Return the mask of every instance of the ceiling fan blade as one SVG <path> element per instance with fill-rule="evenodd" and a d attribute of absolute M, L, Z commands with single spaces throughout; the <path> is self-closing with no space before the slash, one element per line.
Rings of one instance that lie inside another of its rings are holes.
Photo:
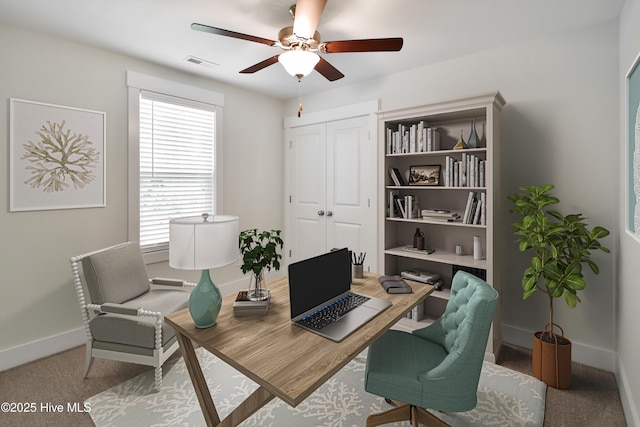
<path fill-rule="evenodd" d="M 326 0 L 297 0 L 295 8 L 295 13 L 293 31 L 298 37 L 312 39 L 315 33 L 322 13 L 326 4 Z"/>
<path fill-rule="evenodd" d="M 314 68 L 329 81 L 334 81 L 340 79 L 345 76 L 338 70 L 323 58 L 321 56 L 319 61 Z"/>
<path fill-rule="evenodd" d="M 245 69 L 239 72 L 245 74 L 249 74 L 254 73 L 263 69 L 278 62 L 278 59 L 279 55 L 275 55 L 275 56 L 269 58 L 256 64 Z"/>
<path fill-rule="evenodd" d="M 403 45 L 403 38 L 383 38 L 381 39 L 368 39 L 354 40 L 332 41 L 321 44 L 320 49 L 323 53 L 363 52 L 390 51 L 400 51 Z"/>
<path fill-rule="evenodd" d="M 255 42 L 272 46 L 276 45 L 275 41 L 255 36 L 248 35 L 232 31 L 209 26 L 202 24 L 197 23 L 193 23 L 190 27 L 194 30 L 205 32 L 213 34 L 235 38 L 243 40 Z"/>

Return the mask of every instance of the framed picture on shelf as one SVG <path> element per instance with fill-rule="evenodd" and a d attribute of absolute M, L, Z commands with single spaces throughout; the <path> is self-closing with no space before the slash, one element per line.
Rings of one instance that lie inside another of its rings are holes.
<path fill-rule="evenodd" d="M 440 175 L 441 165 L 422 165 L 418 166 L 410 166 L 409 185 L 426 186 L 435 186 L 439 185 L 440 181 Z"/>

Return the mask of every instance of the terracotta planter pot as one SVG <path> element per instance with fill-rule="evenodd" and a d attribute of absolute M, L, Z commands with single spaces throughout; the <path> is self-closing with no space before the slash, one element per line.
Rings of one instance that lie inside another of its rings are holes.
<path fill-rule="evenodd" d="M 555 388 L 562 389 L 568 389 L 571 385 L 571 342 L 562 335 L 555 334 L 552 330 L 545 328 L 545 330 L 534 333 L 534 339 L 532 357 L 532 367 L 534 376 L 548 385 Z M 543 334 L 546 335 L 543 340 Z"/>

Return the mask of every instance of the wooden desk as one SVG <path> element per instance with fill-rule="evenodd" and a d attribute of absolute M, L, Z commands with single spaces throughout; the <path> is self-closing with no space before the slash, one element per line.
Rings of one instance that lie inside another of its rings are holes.
<path fill-rule="evenodd" d="M 196 329 L 187 309 L 165 316 L 166 322 L 175 329 L 178 342 L 208 426 L 236 426 L 276 396 L 294 407 L 305 399 L 400 319 L 420 301 L 433 291 L 433 286 L 408 282 L 415 293 L 390 295 L 378 284 L 377 275 L 366 274 L 364 279 L 353 279 L 352 291 L 389 300 L 392 305 L 341 342 L 336 343 L 292 324 L 290 320 L 288 285 L 286 276 L 268 284 L 272 296 L 268 316 L 234 318 L 232 307 L 236 294 L 226 296 L 216 325 L 206 329 Z M 258 384 L 259 388 L 221 422 L 195 353 L 193 343 L 197 344 L 215 355 Z"/>

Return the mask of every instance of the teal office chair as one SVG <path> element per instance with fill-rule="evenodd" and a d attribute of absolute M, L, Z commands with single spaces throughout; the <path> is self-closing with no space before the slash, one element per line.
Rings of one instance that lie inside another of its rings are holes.
<path fill-rule="evenodd" d="M 461 412 L 473 409 L 477 403 L 477 389 L 490 328 L 498 301 L 498 293 L 486 282 L 466 272 L 458 271 L 453 278 L 451 294 L 444 313 L 436 322 L 427 327 L 409 333 L 393 330 L 388 331 L 369 347 L 365 377 L 365 390 L 395 403 L 396 407 L 382 413 L 369 415 L 365 426 L 370 427 L 393 422 L 409 420 L 416 427 L 419 422 L 429 426 L 446 426 L 446 424 L 425 409 L 447 412 Z"/>

